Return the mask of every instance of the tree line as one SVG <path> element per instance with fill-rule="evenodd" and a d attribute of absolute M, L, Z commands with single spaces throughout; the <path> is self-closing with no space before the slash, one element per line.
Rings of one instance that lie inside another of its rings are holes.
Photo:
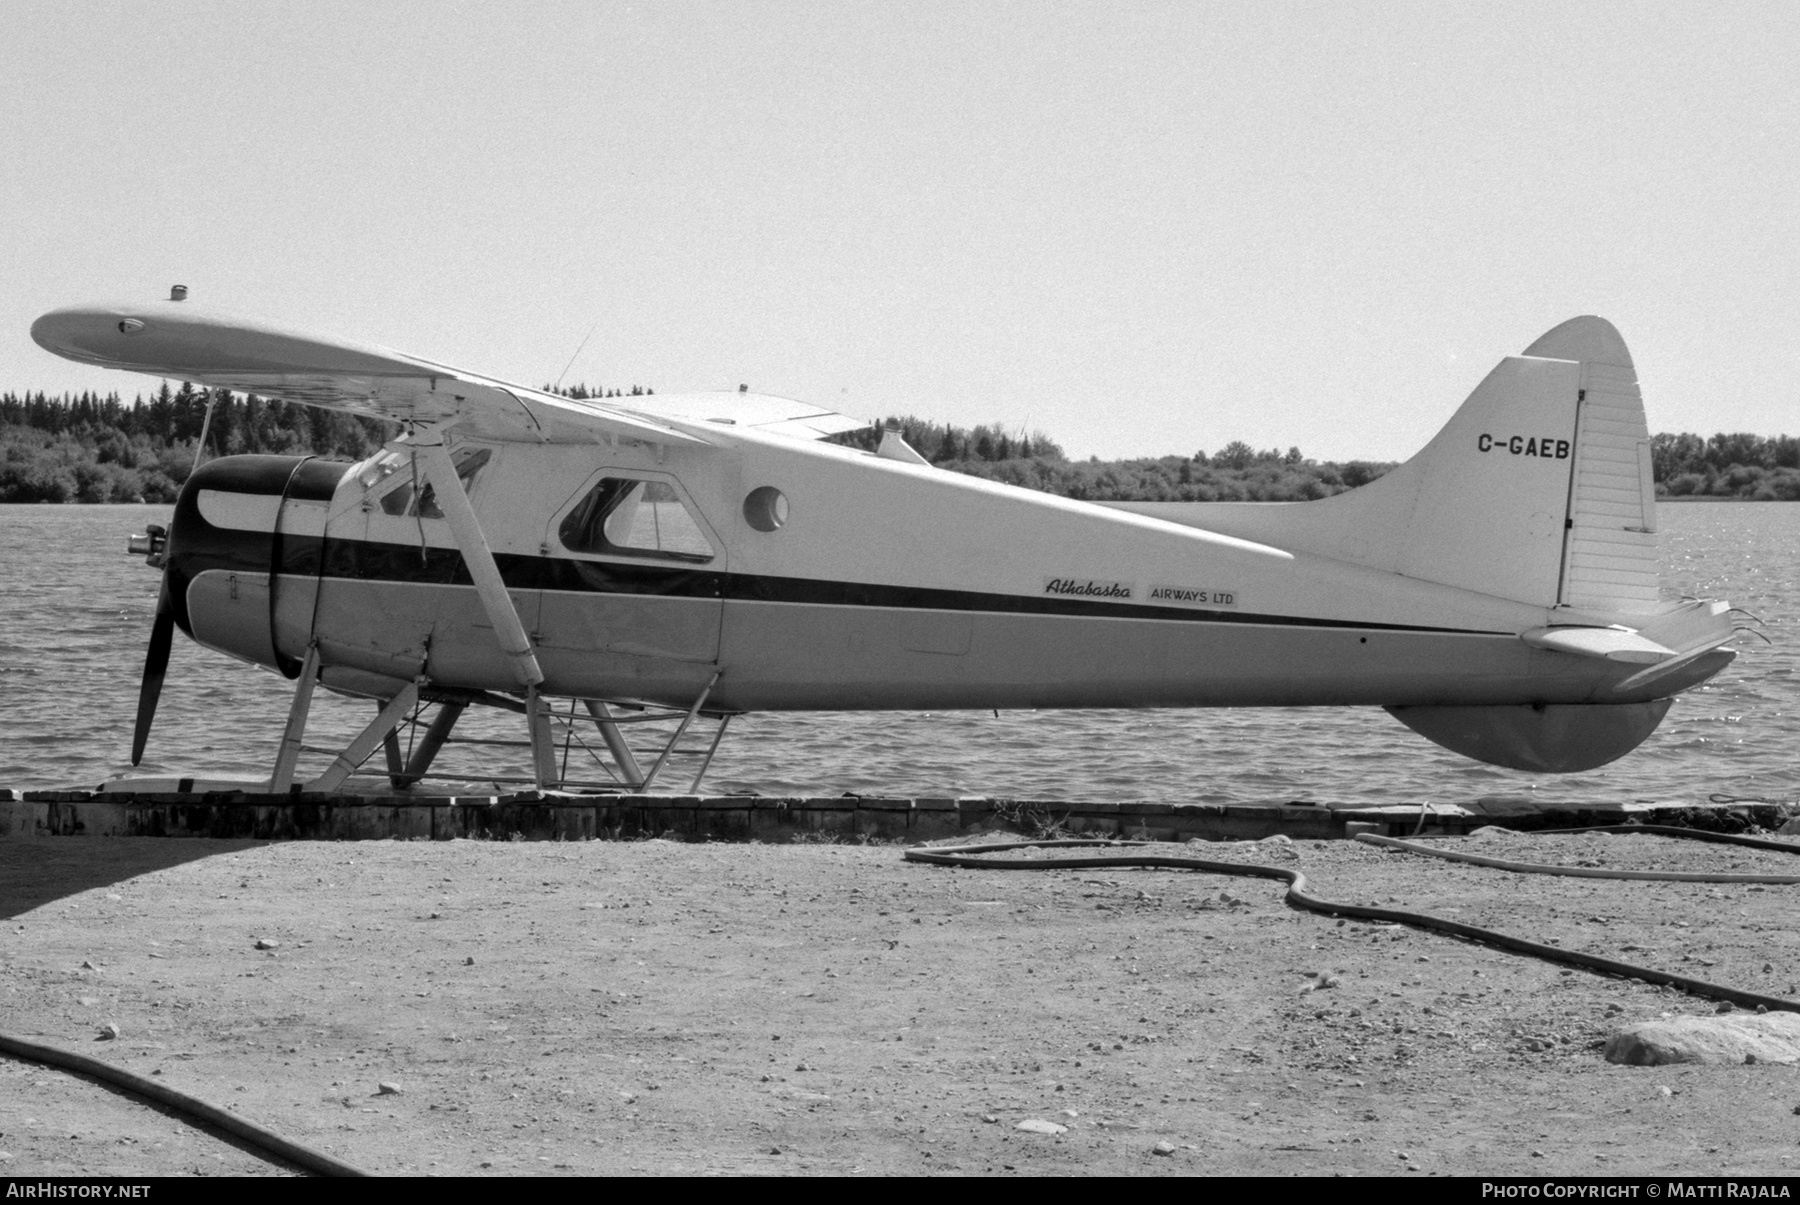
<path fill-rule="evenodd" d="M 165 382 L 159 390 L 126 403 L 118 394 L 0 394 L 0 502 L 172 502 L 194 463 L 204 425 L 207 457 L 240 453 L 311 454 L 342 460 L 364 459 L 396 433 L 394 424 L 315 407 Z M 982 424 L 969 429 L 904 414 L 871 428 L 834 437 L 832 442 L 873 451 L 884 428 L 893 429 L 926 460 L 948 470 L 1089 501 L 1292 501 L 1326 497 L 1365 484 L 1394 467 L 1393 462 L 1312 460 L 1298 449 L 1259 449 L 1235 440 L 1215 452 L 1110 461 L 1069 459 L 1053 439 L 1041 432 Z M 1652 461 L 1659 497 L 1800 500 L 1800 439 L 1790 436 L 1663 434 L 1652 438 Z M 576 399 L 650 395 L 650 388 L 577 385 L 554 390 Z"/>
<path fill-rule="evenodd" d="M 1763 500 L 1800 501 L 1800 438 L 1786 435 L 1766 438 L 1746 433 L 1716 434 L 1707 439 L 1691 433 L 1662 434 L 1652 437 L 1652 459 L 1659 496 L 1682 498 L 1718 497 Z"/>

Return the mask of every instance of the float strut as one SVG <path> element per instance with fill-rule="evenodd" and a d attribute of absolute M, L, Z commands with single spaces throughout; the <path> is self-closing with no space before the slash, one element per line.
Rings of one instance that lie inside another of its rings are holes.
<path fill-rule="evenodd" d="M 701 783 L 722 740 L 731 718 L 730 713 L 720 717 L 719 726 L 702 762 L 689 788 L 689 795 L 698 794 Z"/>
<path fill-rule="evenodd" d="M 416 704 L 420 690 L 420 683 L 410 683 L 394 696 L 363 731 L 338 755 L 327 769 L 305 787 L 305 791 L 328 793 L 337 791 L 347 779 L 404 718 Z"/>
<path fill-rule="evenodd" d="M 409 787 L 425 775 L 466 707 L 465 703 L 452 701 L 443 703 L 405 765 L 404 772 L 395 785 L 402 788 Z"/>
<path fill-rule="evenodd" d="M 526 712 L 529 729 L 535 785 L 538 790 L 554 790 L 560 785 L 554 739 L 551 732 L 549 708 L 535 684 L 527 688 Z"/>
<path fill-rule="evenodd" d="M 721 675 L 722 671 L 715 673 L 692 705 L 638 789 L 646 792 L 672 753 L 698 713 Z"/>
<path fill-rule="evenodd" d="M 272 794 L 286 794 L 291 788 L 310 708 L 310 704 L 319 669 L 319 657 L 317 643 L 312 641 L 308 646 L 300 671 L 269 788 Z"/>
<path fill-rule="evenodd" d="M 400 745 L 397 728 L 389 731 L 382 739 L 391 785 L 397 789 L 403 789 L 407 784 L 404 774 L 403 754 Z M 381 708 L 378 704 L 378 715 Z"/>
<path fill-rule="evenodd" d="M 644 775 L 633 753 L 613 719 L 607 706 L 603 701 L 590 699 L 584 701 L 628 787 L 634 790 L 642 789 L 644 781 Z"/>

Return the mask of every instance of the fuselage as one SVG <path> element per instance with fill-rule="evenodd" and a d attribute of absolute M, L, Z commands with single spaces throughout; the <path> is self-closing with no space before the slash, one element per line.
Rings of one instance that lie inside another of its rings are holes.
<path fill-rule="evenodd" d="M 546 694 L 687 704 L 718 674 L 708 706 L 722 711 L 1370 704 L 1402 706 L 1644 702 L 1692 684 L 1679 673 L 1635 692 L 1614 689 L 1637 668 L 1530 647 L 1519 633 L 1553 622 L 1548 609 L 839 447 L 720 426 L 712 444 L 462 442 L 455 450 L 471 503 L 544 672 Z M 403 446 L 356 465 L 283 457 L 226 457 L 199 468 L 183 490 L 169 538 L 169 581 L 181 627 L 205 646 L 290 672 L 314 642 L 327 686 L 382 697 L 420 676 L 443 688 L 517 689 L 447 523 L 435 513 Z"/>

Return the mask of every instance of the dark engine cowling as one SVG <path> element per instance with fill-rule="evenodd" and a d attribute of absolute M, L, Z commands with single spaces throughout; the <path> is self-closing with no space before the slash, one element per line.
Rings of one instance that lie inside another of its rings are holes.
<path fill-rule="evenodd" d="M 290 503 L 328 504 L 349 465 L 308 457 L 244 455 L 216 459 L 195 470 L 181 491 L 167 537 L 165 581 L 174 621 L 189 637 L 225 652 L 293 674 L 292 656 L 283 656 L 272 638 L 273 574 L 317 577 L 321 542 L 319 534 L 282 523 L 283 508 Z"/>

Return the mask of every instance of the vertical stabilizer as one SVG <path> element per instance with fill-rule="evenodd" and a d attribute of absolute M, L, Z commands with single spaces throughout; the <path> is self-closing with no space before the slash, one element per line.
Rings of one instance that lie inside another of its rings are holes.
<path fill-rule="evenodd" d="M 1123 503 L 1121 509 L 1537 606 L 1632 614 L 1655 612 L 1660 597 L 1648 433 L 1631 358 L 1613 325 L 1598 317 L 1569 319 L 1493 369 L 1428 445 L 1407 462 L 1362 489 L 1308 503 Z"/>

